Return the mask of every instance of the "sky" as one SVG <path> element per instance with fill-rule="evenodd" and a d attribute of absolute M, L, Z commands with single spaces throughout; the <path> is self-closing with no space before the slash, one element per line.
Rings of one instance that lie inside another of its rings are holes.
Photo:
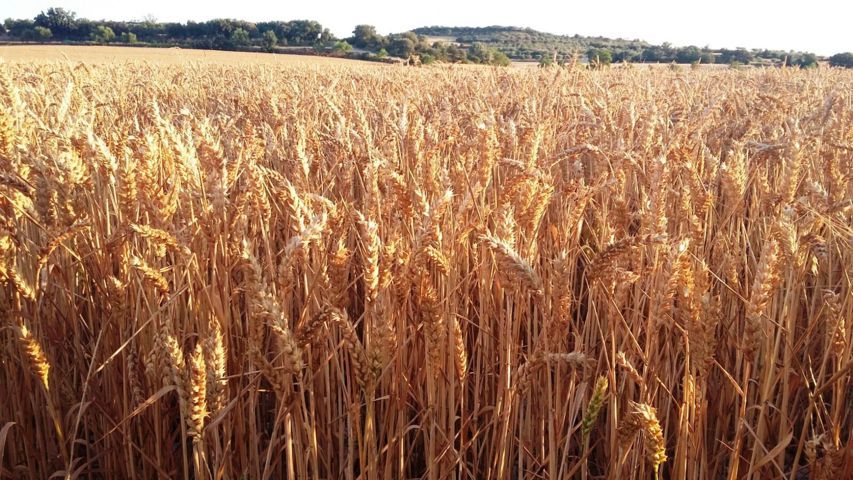
<path fill-rule="evenodd" d="M 549 33 L 586 35 L 645 40 L 656 45 L 667 41 L 676 46 L 694 45 L 715 48 L 760 48 L 809 51 L 824 55 L 853 50 L 853 28 L 849 25 L 853 14 L 853 0 L 721 0 L 702 2 L 687 0 L 651 0 L 569 1 L 522 0 L 508 1 L 427 0 L 420 2 L 397 0 L 356 1 L 348 0 L 149 0 L 137 1 L 115 0 L 0 0 L 0 18 L 30 18 L 52 6 L 64 7 L 88 19 L 132 20 L 152 16 L 161 21 L 198 21 L 216 18 L 234 18 L 252 21 L 307 19 L 318 21 L 339 37 L 348 37 L 357 24 L 372 24 L 383 34 L 400 32 L 423 26 L 476 26 L 507 25 L 531 28 Z"/>

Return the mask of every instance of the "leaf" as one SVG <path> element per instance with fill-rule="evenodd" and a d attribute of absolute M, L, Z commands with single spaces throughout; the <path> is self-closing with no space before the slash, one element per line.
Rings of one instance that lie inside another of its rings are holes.
<path fill-rule="evenodd" d="M 15 425 L 15 422 L 7 422 L 0 431 L 0 466 L 2 468 L 5 449 L 5 445 L 8 433 L 11 427 Z"/>
<path fill-rule="evenodd" d="M 114 432 L 131 419 L 153 404 L 162 397 L 175 389 L 175 385 L 169 385 L 163 387 L 152 395 L 138 406 L 132 413 L 123 419 L 110 430 L 100 437 L 97 442 L 99 442 Z"/>
<path fill-rule="evenodd" d="M 791 432 L 778 444 L 763 457 L 754 464 L 752 466 L 746 476 L 749 477 L 754 472 L 780 455 L 790 443 L 793 437 L 793 432 Z"/>

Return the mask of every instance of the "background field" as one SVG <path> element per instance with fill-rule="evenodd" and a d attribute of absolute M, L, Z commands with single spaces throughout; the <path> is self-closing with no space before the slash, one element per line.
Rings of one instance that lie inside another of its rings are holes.
<path fill-rule="evenodd" d="M 114 61 L 110 50 L 74 49 L 83 61 L 21 61 L 0 63 L 0 478 L 367 479 L 682 479 L 850 478 L 853 279 L 853 71 L 780 69 L 716 70 L 435 67 L 411 68 L 342 63 L 306 66 L 288 57 L 202 52 L 187 66 L 185 51 L 115 51 L 158 61 Z"/>
<path fill-rule="evenodd" d="M 64 60 L 97 64 L 112 64 L 130 62 L 146 62 L 159 65 L 182 65 L 189 62 L 216 65 L 324 65 L 388 67 L 390 65 L 374 62 L 315 55 L 277 54 L 172 48 L 156 48 L 134 47 L 37 45 L 0 45 L 0 57 L 8 62 L 23 63 L 50 63 Z M 632 68 L 643 69 L 658 69 L 673 68 L 672 64 L 660 63 L 632 64 Z M 539 63 L 535 61 L 516 61 L 510 65 L 517 68 L 539 68 Z M 713 69 L 728 68 L 728 65 L 700 65 L 701 69 Z M 455 68 L 481 68 L 481 65 L 456 65 Z M 678 69 L 690 69 L 691 65 L 677 64 Z M 618 68 L 625 67 L 619 64 Z"/>
<path fill-rule="evenodd" d="M 331 57 L 307 55 L 276 54 L 171 48 L 114 47 L 106 46 L 9 45 L 8 45 L 0 45 L 0 58 L 10 62 L 23 63 L 35 62 L 40 63 L 66 60 L 98 64 L 109 64 L 129 62 L 147 62 L 159 65 L 181 65 L 190 62 L 205 64 L 228 65 L 262 64 L 269 65 L 382 65 L 377 63 Z"/>

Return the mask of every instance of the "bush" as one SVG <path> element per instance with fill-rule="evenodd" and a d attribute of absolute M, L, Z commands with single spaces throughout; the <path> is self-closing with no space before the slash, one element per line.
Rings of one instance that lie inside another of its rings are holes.
<path fill-rule="evenodd" d="M 115 39 L 115 34 L 113 30 L 109 27 L 101 25 L 97 25 L 90 35 L 90 40 L 100 43 L 108 43 Z"/>
<path fill-rule="evenodd" d="M 834 67 L 853 68 L 853 53 L 848 52 L 844 52 L 833 55 L 829 57 L 829 64 Z"/>
<path fill-rule="evenodd" d="M 810 53 L 806 53 L 801 56 L 798 60 L 797 65 L 803 68 L 816 68 L 818 65 L 818 60 L 815 54 Z"/>
<path fill-rule="evenodd" d="M 511 61 L 507 55 L 500 51 L 495 51 L 492 60 L 491 64 L 498 66 L 509 66 L 511 63 Z"/>
<path fill-rule="evenodd" d="M 809 53 L 802 54 L 791 54 L 790 56 L 786 56 L 784 60 L 784 65 L 789 66 L 797 66 L 803 68 L 814 68 L 818 66 L 818 60 L 815 54 Z"/>
<path fill-rule="evenodd" d="M 263 35 L 263 42 L 264 48 L 268 51 L 273 51 L 278 43 L 278 38 L 274 31 L 270 30 L 266 30 Z"/>
<path fill-rule="evenodd" d="M 36 26 L 34 29 L 34 39 L 39 40 L 49 40 L 52 36 L 52 31 L 48 28 L 40 26 Z"/>
<path fill-rule="evenodd" d="M 697 47 L 693 46 L 688 46 L 690 47 L 685 47 L 678 50 L 676 56 L 676 62 L 684 64 L 690 64 L 701 60 L 702 53 Z"/>
<path fill-rule="evenodd" d="M 587 51 L 587 57 L 590 64 L 594 67 L 598 67 L 609 66 L 612 62 L 612 55 L 610 51 L 606 49 L 598 49 L 594 48 Z"/>
<path fill-rule="evenodd" d="M 332 48 L 333 53 L 337 55 L 345 55 L 351 51 L 352 51 L 352 46 L 346 41 L 342 41 L 335 42 Z"/>
<path fill-rule="evenodd" d="M 236 46 L 244 46 L 250 44 L 250 38 L 248 33 L 245 29 L 241 28 L 236 28 L 232 33 L 230 37 L 231 43 Z"/>
<path fill-rule="evenodd" d="M 397 57 L 406 59 L 415 53 L 415 43 L 410 38 L 404 37 L 395 37 L 390 42 L 387 51 L 392 55 Z"/>
<path fill-rule="evenodd" d="M 468 48 L 468 58 L 473 62 L 478 63 L 482 63 L 487 64 L 491 62 L 494 53 L 492 49 L 491 49 L 483 43 L 479 42 L 475 42 Z"/>
<path fill-rule="evenodd" d="M 553 56 L 546 55 L 542 55 L 539 60 L 538 62 L 538 66 L 544 68 L 546 68 L 554 65 L 554 63 Z"/>
<path fill-rule="evenodd" d="M 120 36 L 120 41 L 123 43 L 134 44 L 138 42 L 137 36 L 135 33 L 131 32 L 123 32 Z"/>
<path fill-rule="evenodd" d="M 483 43 L 475 42 L 469 47 L 467 55 L 468 59 L 473 62 L 476 63 L 501 66 L 506 66 L 511 63 L 509 58 L 502 52 Z"/>

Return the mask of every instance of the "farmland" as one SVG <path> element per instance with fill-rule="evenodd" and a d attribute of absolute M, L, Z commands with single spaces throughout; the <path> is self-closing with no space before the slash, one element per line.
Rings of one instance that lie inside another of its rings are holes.
<path fill-rule="evenodd" d="M 19 54 L 0 67 L 0 478 L 358 479 L 842 478 L 851 472 L 851 341 L 853 72 L 834 69 L 628 69 L 441 67 L 412 68 L 327 60 L 312 66 L 284 56 L 207 52 L 186 58 L 184 51 L 125 49 L 119 54 L 66 49 L 70 61 Z"/>
<path fill-rule="evenodd" d="M 10 63 L 54 63 L 60 61 L 83 62 L 87 64 L 118 64 L 126 62 L 137 63 L 144 62 L 155 65 L 180 65 L 189 63 L 240 66 L 255 64 L 275 66 L 300 65 L 372 65 L 371 63 L 332 57 L 308 55 L 276 54 L 171 48 L 150 48 L 95 46 L 29 45 L 0 45 L 0 58 Z"/>

